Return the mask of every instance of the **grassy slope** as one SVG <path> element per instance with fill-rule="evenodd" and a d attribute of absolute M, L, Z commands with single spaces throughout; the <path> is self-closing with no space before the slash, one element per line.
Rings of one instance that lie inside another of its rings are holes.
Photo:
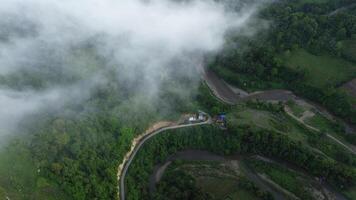
<path fill-rule="evenodd" d="M 328 55 L 324 55 L 318 56 L 311 54 L 304 50 L 298 50 L 283 54 L 281 57 L 282 59 L 287 66 L 291 68 L 300 68 L 306 70 L 306 78 L 308 83 L 314 86 L 321 87 L 328 85 L 332 85 L 334 86 L 351 79 L 355 77 L 356 73 L 356 64 L 351 63 L 342 59 L 333 57 Z"/>
<path fill-rule="evenodd" d="M 331 86 L 338 86 L 342 83 L 346 82 L 356 77 L 356 64 L 348 61 L 345 59 L 335 57 L 327 54 L 319 55 L 314 55 L 302 49 L 288 52 L 279 56 L 285 66 L 295 69 L 302 69 L 306 71 L 306 80 L 310 85 L 318 87 Z M 260 83 L 256 80 L 250 79 L 252 78 L 243 74 L 238 74 L 224 67 L 215 67 L 213 70 L 226 81 L 233 85 L 235 85 L 249 92 L 274 88 L 284 88 L 284 86 L 274 82 L 268 82 Z M 343 51 L 348 53 L 356 58 L 356 40 L 353 44 L 343 45 Z"/>
<path fill-rule="evenodd" d="M 301 106 L 297 105 L 294 101 L 290 101 L 288 102 L 287 103 L 287 104 L 292 111 L 295 116 L 300 117 L 302 116 L 306 109 Z"/>
<path fill-rule="evenodd" d="M 244 108 L 245 109 L 233 113 L 229 119 L 232 120 L 232 123 L 239 124 L 247 124 L 255 126 L 262 128 L 276 131 L 283 132 L 293 139 L 306 142 L 308 133 L 297 124 L 286 116 L 282 114 L 277 114 L 266 111 L 258 110 L 254 109 Z"/>
<path fill-rule="evenodd" d="M 30 152 L 19 143 L 13 143 L 4 150 L 0 152 L 0 199 L 5 198 L 7 195 L 11 199 L 39 199 L 37 200 L 65 199 L 62 193 L 56 186 L 55 184 L 51 184 L 45 179 L 41 177 L 31 157 Z"/>

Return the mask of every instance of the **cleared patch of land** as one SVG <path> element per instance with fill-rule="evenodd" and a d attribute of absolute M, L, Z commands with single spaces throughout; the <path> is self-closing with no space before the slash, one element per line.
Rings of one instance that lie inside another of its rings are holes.
<path fill-rule="evenodd" d="M 306 81 L 311 85 L 318 87 L 323 87 L 329 85 L 335 86 L 346 81 L 350 80 L 356 76 L 356 65 L 343 59 L 337 58 L 326 54 L 322 55 L 314 55 L 304 50 L 303 49 L 288 52 L 281 56 L 282 59 L 286 66 L 295 69 L 299 69 L 305 71 Z"/>
<path fill-rule="evenodd" d="M 262 110 L 248 108 L 244 107 L 237 111 L 232 114 L 228 117 L 231 123 L 231 124 L 244 125 L 250 125 L 264 129 L 272 130 L 286 135 L 294 140 L 299 141 L 306 142 L 309 134 L 306 130 L 301 127 L 286 115 L 282 113 L 274 113 Z"/>

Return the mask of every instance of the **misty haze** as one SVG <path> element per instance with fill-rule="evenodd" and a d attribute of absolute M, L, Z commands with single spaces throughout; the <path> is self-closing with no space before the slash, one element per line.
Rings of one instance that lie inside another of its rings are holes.
<path fill-rule="evenodd" d="M 34 112 L 39 112 L 44 105 L 57 108 L 66 103 L 90 98 L 90 90 L 102 84 L 107 84 L 112 81 L 107 76 L 114 73 L 120 87 L 127 88 L 132 93 L 136 92 L 146 98 L 154 100 L 163 80 L 171 77 L 171 73 L 195 79 L 200 79 L 194 68 L 200 62 L 202 53 L 216 51 L 222 46 L 226 30 L 244 25 L 253 12 L 253 7 L 242 13 L 225 12 L 223 4 L 207 1 L 178 2 L 162 1 L 88 1 L 47 1 L 42 0 L 26 1 L 11 1 L 3 1 L 0 10 L 1 18 L 0 79 L 2 83 L 0 104 L 3 109 L 0 113 L 2 132 L 6 132 L 25 116 Z M 197 83 L 192 83 L 191 89 L 195 87 Z"/>
<path fill-rule="evenodd" d="M 2 0 L 0 4 L 0 200 L 26 199 L 158 199 L 215 199 L 356 199 L 356 137 L 354 129 L 356 121 L 355 101 L 356 81 L 356 5 L 352 0 L 100 0 Z"/>

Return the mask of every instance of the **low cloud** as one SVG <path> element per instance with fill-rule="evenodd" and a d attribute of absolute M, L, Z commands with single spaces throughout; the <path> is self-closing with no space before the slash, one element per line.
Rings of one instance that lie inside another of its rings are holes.
<path fill-rule="evenodd" d="M 67 102 L 84 100 L 90 97 L 91 89 L 106 81 L 106 74 L 113 69 L 119 82 L 129 88 L 152 99 L 160 88 L 164 76 L 169 76 L 173 71 L 190 77 L 195 76 L 199 78 L 198 74 L 194 74 L 194 68 L 201 59 L 204 53 L 217 51 L 223 46 L 225 33 L 230 29 L 238 30 L 246 27 L 258 8 L 258 4 L 247 4 L 237 12 L 227 9 L 226 4 L 210 0 L 172 1 L 162 0 L 9 0 L 2 0 L 0 10 L 0 83 L 0 130 L 8 131 L 27 115 L 36 112 L 49 105 L 61 107 Z M 235 6 L 242 2 L 236 1 Z"/>

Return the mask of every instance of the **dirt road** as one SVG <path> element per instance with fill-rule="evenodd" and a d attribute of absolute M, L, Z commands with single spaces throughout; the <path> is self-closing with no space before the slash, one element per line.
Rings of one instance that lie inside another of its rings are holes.
<path fill-rule="evenodd" d="M 214 73 L 210 70 L 206 69 L 202 71 L 202 73 L 203 79 L 216 97 L 222 101 L 229 104 L 235 104 L 241 100 L 239 96 L 222 80 Z"/>
<path fill-rule="evenodd" d="M 202 76 L 203 79 L 209 87 L 214 95 L 219 99 L 224 102 L 232 105 L 241 102 L 250 100 L 255 99 L 263 101 L 280 101 L 285 102 L 289 100 L 294 100 L 302 102 L 311 106 L 318 110 L 320 114 L 324 115 L 327 118 L 332 120 L 339 119 L 331 114 L 326 109 L 319 105 L 315 103 L 297 96 L 291 91 L 287 90 L 279 89 L 273 90 L 259 91 L 251 93 L 248 93 L 238 88 L 235 88 L 242 95 L 238 95 L 232 88 L 234 88 L 218 77 L 215 73 L 208 69 L 204 69 L 203 67 L 198 67 L 203 75 Z M 351 134 L 355 134 L 356 127 L 341 120 L 346 129 L 346 133 Z M 356 85 L 356 78 L 355 81 L 349 83 Z"/>
<path fill-rule="evenodd" d="M 233 87 L 228 84 L 217 76 L 214 72 L 208 69 L 202 69 L 203 79 L 209 87 L 215 96 L 222 101 L 229 104 L 235 104 L 239 102 L 253 99 L 257 99 L 267 101 L 287 101 L 296 97 L 291 91 L 285 90 L 271 90 L 256 92 L 248 94 L 248 93 L 240 89 L 242 95 L 238 95 L 238 94 L 234 92 Z"/>
<path fill-rule="evenodd" d="M 208 69 L 204 69 L 205 72 L 203 76 L 208 86 L 219 99 L 230 104 L 235 104 L 239 102 L 254 99 L 265 101 L 280 101 L 285 102 L 289 100 L 298 100 L 303 102 L 309 104 L 315 108 L 320 111 L 321 114 L 326 115 L 329 119 L 331 114 L 326 111 L 318 106 L 316 106 L 294 95 L 293 92 L 286 90 L 271 90 L 251 93 L 243 96 L 243 97 L 238 96 L 231 88 L 228 84 L 215 75 L 215 73 Z M 320 132 L 320 130 L 306 124 L 297 117 L 293 115 L 293 113 L 286 107 L 285 111 L 293 118 L 308 128 L 314 131 Z M 325 134 L 330 138 L 354 154 L 356 154 L 356 152 L 351 148 L 336 138 L 329 134 Z M 356 79 L 355 82 L 356 85 Z"/>

